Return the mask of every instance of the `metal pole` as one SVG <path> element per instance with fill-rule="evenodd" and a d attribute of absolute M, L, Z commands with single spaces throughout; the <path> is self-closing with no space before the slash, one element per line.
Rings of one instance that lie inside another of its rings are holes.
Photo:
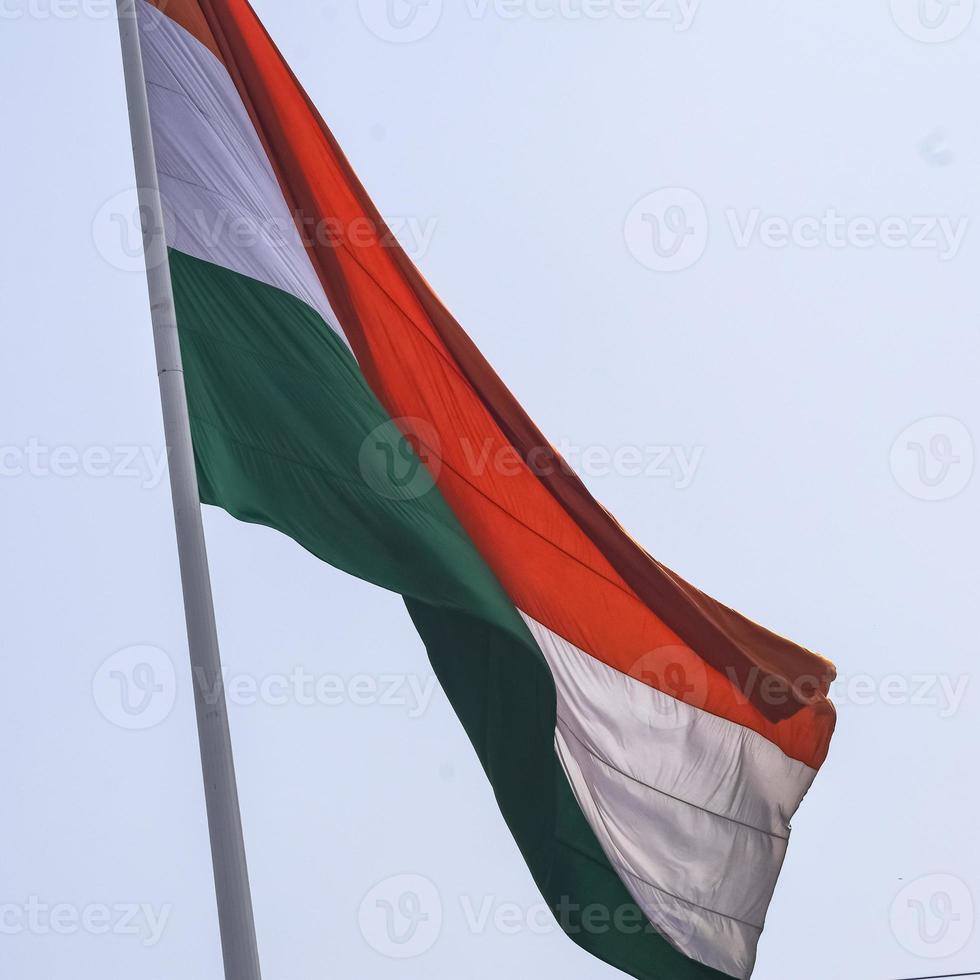
<path fill-rule="evenodd" d="M 228 718 L 223 685 L 209 571 L 184 382 L 161 201 L 134 0 L 116 0 L 144 242 L 151 315 L 162 404 L 189 647 L 220 930 L 226 980 L 261 980 L 259 961 Z"/>

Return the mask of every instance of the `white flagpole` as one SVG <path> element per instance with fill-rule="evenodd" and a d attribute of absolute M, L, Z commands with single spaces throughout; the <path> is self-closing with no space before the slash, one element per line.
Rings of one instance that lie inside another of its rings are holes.
<path fill-rule="evenodd" d="M 258 954 L 231 740 L 223 685 L 209 571 L 184 382 L 165 233 L 134 0 L 116 0 L 140 208 L 144 226 L 144 244 L 152 322 L 164 420 L 196 711 L 220 930 L 226 980 L 261 980 Z M 217 701 L 210 692 L 220 692 Z"/>

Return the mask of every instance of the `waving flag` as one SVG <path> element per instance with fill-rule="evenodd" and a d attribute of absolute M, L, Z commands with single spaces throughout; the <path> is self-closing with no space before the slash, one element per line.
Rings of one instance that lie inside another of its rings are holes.
<path fill-rule="evenodd" d="M 564 930 L 581 946 L 640 980 L 749 977 L 795 814 L 827 752 L 836 716 L 826 696 L 834 671 L 829 663 L 710 599 L 653 559 L 601 508 L 538 430 L 398 246 L 315 109 L 245 0 L 136 0 L 159 183 L 169 212 L 167 239 L 201 497 L 238 518 L 278 529 L 330 564 L 403 595 L 437 673 L 486 770 L 501 810 L 534 878 Z"/>

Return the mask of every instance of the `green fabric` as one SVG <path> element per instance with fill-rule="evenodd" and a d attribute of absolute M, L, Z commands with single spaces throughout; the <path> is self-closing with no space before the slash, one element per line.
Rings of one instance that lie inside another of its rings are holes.
<path fill-rule="evenodd" d="M 315 311 L 289 294 L 172 250 L 170 258 L 201 497 L 239 519 L 279 529 L 321 559 L 356 576 L 403 595 L 434 668 L 478 754 L 508 824 L 536 882 L 565 931 L 584 948 L 639 980 L 702 980 L 724 976 L 684 957 L 653 930 L 608 862 L 574 798 L 555 751 L 556 693 L 549 669 L 529 631 L 439 492 L 434 486 L 367 385 L 350 351 Z"/>

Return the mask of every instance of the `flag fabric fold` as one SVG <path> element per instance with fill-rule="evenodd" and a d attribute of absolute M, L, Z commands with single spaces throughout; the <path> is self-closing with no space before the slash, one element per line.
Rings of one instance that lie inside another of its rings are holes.
<path fill-rule="evenodd" d="M 486 771 L 502 813 L 537 885 L 566 933 L 584 948 L 639 980 L 749 977 L 789 838 L 790 821 L 827 754 L 836 715 L 827 697 L 833 665 L 707 597 L 647 554 L 595 500 L 547 442 L 399 247 L 326 126 L 245 0 L 136 0 L 154 146 L 167 223 L 169 253 L 201 496 L 238 518 L 279 529 L 326 562 L 403 596 L 433 665 Z"/>

